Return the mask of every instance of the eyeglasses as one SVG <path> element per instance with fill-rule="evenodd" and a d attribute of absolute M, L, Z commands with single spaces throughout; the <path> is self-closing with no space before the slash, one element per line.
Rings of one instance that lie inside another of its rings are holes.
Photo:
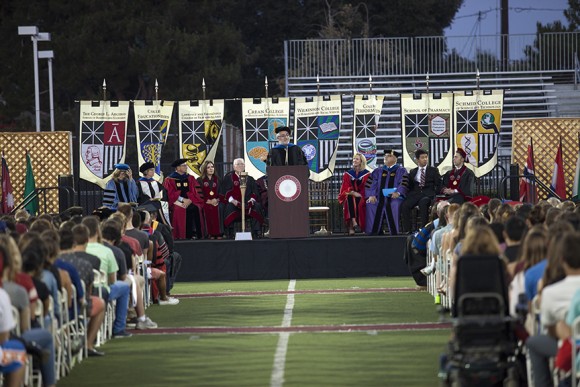
<path fill-rule="evenodd" d="M 284 138 L 291 137 L 287 134 L 279 134 L 278 133 L 277 138 Z"/>

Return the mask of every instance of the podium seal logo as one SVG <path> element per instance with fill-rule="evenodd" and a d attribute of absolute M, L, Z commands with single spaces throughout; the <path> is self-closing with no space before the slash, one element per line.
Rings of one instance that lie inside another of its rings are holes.
<path fill-rule="evenodd" d="M 275 192 L 278 198 L 283 201 L 287 202 L 291 202 L 298 198 L 301 192 L 301 187 L 300 183 L 294 176 L 288 175 L 284 175 L 279 178 L 276 182 L 275 187 Z"/>

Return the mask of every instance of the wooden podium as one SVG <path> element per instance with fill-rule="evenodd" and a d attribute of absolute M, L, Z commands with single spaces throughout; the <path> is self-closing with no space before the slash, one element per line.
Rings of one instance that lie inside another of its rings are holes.
<path fill-rule="evenodd" d="M 269 238 L 300 238 L 309 236 L 309 225 L 308 210 L 309 202 L 308 185 L 309 171 L 307 166 L 302 165 L 300 166 L 267 166 L 268 185 Z"/>

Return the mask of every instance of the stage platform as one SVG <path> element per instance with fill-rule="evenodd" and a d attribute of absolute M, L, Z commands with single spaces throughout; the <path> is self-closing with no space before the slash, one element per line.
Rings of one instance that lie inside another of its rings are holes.
<path fill-rule="evenodd" d="M 175 248 L 184 258 L 177 278 L 177 282 L 208 281 L 250 280 L 295 279 L 363 277 L 376 276 L 411 276 L 403 258 L 406 236 L 330 236 L 293 239 L 261 239 L 249 241 L 222 240 L 176 241 Z"/>

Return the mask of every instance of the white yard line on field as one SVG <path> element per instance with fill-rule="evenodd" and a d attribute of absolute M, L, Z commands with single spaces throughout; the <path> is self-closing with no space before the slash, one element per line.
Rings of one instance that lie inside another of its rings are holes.
<path fill-rule="evenodd" d="M 288 332 L 280 332 L 276 350 L 270 384 L 273 387 L 282 387 L 284 380 L 284 376 L 286 357 L 290 333 Z M 295 291 L 296 280 L 290 280 L 288 287 L 288 292 L 286 305 L 284 310 L 284 314 L 282 323 L 282 327 L 286 328 L 291 326 L 292 317 L 294 305 L 294 289 Z"/>

